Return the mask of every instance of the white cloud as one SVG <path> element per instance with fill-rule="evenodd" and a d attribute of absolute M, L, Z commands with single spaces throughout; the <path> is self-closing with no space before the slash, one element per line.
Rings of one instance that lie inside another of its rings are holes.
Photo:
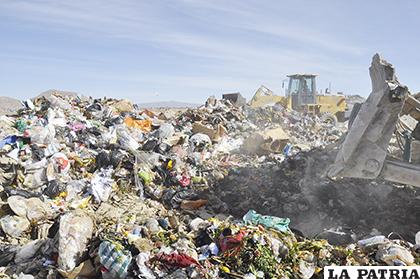
<path fill-rule="evenodd" d="M 345 64 L 331 57 L 331 53 L 351 57 L 358 57 L 366 51 L 359 46 L 336 40 L 333 35 L 317 31 L 308 25 L 288 22 L 290 17 L 284 18 L 278 9 L 269 10 L 257 1 L 200 1 L 196 0 L 174 1 L 147 1 L 125 0 L 120 1 L 80 0 L 67 1 L 47 0 L 32 1 L 16 0 L 0 2 L 0 16 L 6 16 L 24 24 L 26 29 L 46 32 L 50 31 L 69 35 L 69 39 L 91 39 L 106 43 L 106 40 L 121 41 L 138 46 L 145 45 L 180 55 L 179 64 L 185 63 L 189 64 L 190 71 L 170 73 L 156 70 L 149 74 L 147 67 L 141 71 L 128 66 L 126 72 L 116 73 L 112 68 L 98 67 L 107 63 L 107 56 L 91 58 L 86 55 L 63 57 L 51 53 L 50 50 L 57 48 L 54 44 L 37 47 L 21 48 L 17 47 L 11 42 L 5 43 L 9 50 L 5 55 L 10 59 L 26 61 L 41 69 L 45 66 L 41 62 L 61 63 L 81 68 L 87 77 L 136 85 L 140 91 L 143 83 L 149 88 L 155 87 L 165 91 L 162 96 L 169 96 L 171 89 L 184 91 L 191 95 L 196 91 L 208 93 L 214 91 L 243 91 L 249 98 L 261 83 L 272 86 L 275 91 L 281 91 L 281 82 L 286 74 L 297 72 L 317 72 L 327 80 L 339 80 L 343 83 L 347 76 L 354 76 L 359 74 L 362 67 L 351 63 Z M 291 44 L 273 43 L 273 40 L 291 42 Z M 195 58 L 204 60 L 200 64 L 192 62 Z M 293 44 L 306 46 L 302 48 L 293 47 Z"/>

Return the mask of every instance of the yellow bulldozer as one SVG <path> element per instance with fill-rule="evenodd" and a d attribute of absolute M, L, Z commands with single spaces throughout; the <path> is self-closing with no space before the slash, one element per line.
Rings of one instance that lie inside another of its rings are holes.
<path fill-rule="evenodd" d="M 285 96 L 275 95 L 271 90 L 264 86 L 261 86 L 256 92 L 249 104 L 252 107 L 261 107 L 269 105 L 279 104 L 288 109 L 320 116 L 324 120 L 336 123 L 338 121 L 342 122 L 346 120 L 347 113 L 348 109 L 344 95 L 335 95 L 329 94 L 326 89 L 325 95 L 318 93 L 316 89 L 316 75 L 312 74 L 294 74 L 292 75 L 288 75 L 288 86 L 285 92 Z"/>

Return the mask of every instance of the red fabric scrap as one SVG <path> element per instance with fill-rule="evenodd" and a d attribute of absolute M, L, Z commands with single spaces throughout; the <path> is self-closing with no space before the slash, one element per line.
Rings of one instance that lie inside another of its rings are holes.
<path fill-rule="evenodd" d="M 239 233 L 233 236 L 225 236 L 221 235 L 221 237 L 219 240 L 219 245 L 222 253 L 228 250 L 235 248 L 239 246 L 242 240 L 247 233 L 244 231 L 240 231 Z"/>
<path fill-rule="evenodd" d="M 191 178 L 185 175 L 181 175 L 183 176 L 179 179 L 179 182 L 182 187 L 186 187 L 186 186 L 190 185 L 191 181 Z"/>
<path fill-rule="evenodd" d="M 154 258 L 167 266 L 183 268 L 191 266 L 191 265 L 200 266 L 200 264 L 193 258 L 185 254 L 179 254 L 174 252 L 170 254 L 165 254 L 163 253 L 159 254 Z"/>

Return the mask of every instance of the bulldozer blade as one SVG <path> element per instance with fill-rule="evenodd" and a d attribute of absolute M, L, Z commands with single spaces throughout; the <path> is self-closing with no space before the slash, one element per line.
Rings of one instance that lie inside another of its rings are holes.
<path fill-rule="evenodd" d="M 394 67 L 377 54 L 374 55 L 370 69 L 370 74 L 372 82 L 372 91 L 365 103 L 361 107 L 337 155 L 334 163 L 329 170 L 328 176 L 332 178 L 346 177 L 350 177 L 372 179 L 378 177 L 382 170 L 387 153 L 387 148 L 395 128 L 398 118 L 408 94 L 408 88 L 400 84 L 396 76 Z"/>
<path fill-rule="evenodd" d="M 420 187 L 420 178 L 419 180 L 420 172 L 420 166 L 404 162 L 386 159 L 384 165 L 383 170 L 380 175 L 386 180 L 402 184 L 406 184 L 418 187 Z"/>

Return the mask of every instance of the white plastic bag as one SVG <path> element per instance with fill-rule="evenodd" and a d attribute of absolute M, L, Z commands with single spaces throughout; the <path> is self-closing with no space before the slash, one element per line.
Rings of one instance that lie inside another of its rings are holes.
<path fill-rule="evenodd" d="M 99 202 L 107 201 L 109 199 L 112 189 L 112 185 L 115 181 L 111 178 L 112 176 L 113 171 L 112 167 L 107 169 L 102 169 L 94 174 L 93 179 L 92 177 L 91 184 L 92 194 L 93 194 L 96 201 Z"/>

